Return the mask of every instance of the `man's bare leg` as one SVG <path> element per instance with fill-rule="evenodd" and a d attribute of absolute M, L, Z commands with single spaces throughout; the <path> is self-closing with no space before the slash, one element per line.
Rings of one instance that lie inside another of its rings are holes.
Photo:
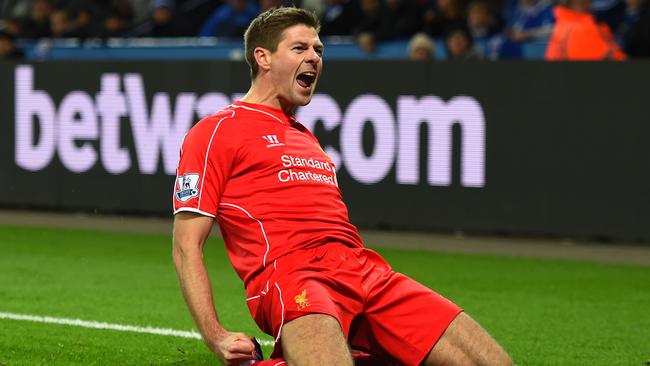
<path fill-rule="evenodd" d="M 449 326 L 443 335 L 432 349 L 424 363 L 429 366 L 436 365 L 458 365 L 511 366 L 512 362 L 509 356 L 497 342 L 474 320 L 468 315 L 463 312 L 459 314 Z"/>
<path fill-rule="evenodd" d="M 300 317 L 289 322 L 284 325 L 281 333 L 283 355 L 289 366 L 353 366 L 353 361 L 341 328 L 337 320 L 329 315 L 319 314 L 311 314 Z"/>

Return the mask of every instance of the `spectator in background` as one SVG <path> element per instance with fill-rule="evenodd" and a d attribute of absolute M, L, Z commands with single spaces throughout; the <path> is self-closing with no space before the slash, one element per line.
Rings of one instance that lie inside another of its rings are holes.
<path fill-rule="evenodd" d="M 371 33 L 366 32 L 356 35 L 356 41 L 357 45 L 365 52 L 369 54 L 373 54 L 376 49 L 376 43 L 375 36 Z"/>
<path fill-rule="evenodd" d="M 623 60 L 627 58 L 616 42 L 608 25 L 604 24 L 598 24 L 591 12 L 591 0 L 567 0 L 567 6 L 559 5 L 555 7 L 554 12 L 556 23 L 547 48 L 545 56 L 546 60 Z"/>
<path fill-rule="evenodd" d="M 14 35 L 3 30 L 0 30 L 0 59 L 14 60 L 18 60 L 24 58 L 24 53 L 20 50 L 16 48 L 14 43 L 15 39 Z"/>
<path fill-rule="evenodd" d="M 12 17 L 8 17 L 8 18 L 3 19 L 3 23 L 2 30 L 4 31 L 15 38 L 19 36 L 21 33 L 21 22 L 16 18 Z"/>
<path fill-rule="evenodd" d="M 422 28 L 423 24 L 422 15 L 423 9 L 419 9 L 416 2 L 409 0 L 384 0 L 385 10 L 383 14 L 381 32 L 378 36 L 379 40 L 383 41 L 387 40 L 402 39 L 413 36 L 418 31 Z"/>
<path fill-rule="evenodd" d="M 115 12 L 108 15 L 105 19 L 102 33 L 100 37 L 105 38 L 120 37 L 124 35 L 129 26 L 129 21 L 120 14 Z"/>
<path fill-rule="evenodd" d="M 465 27 L 466 23 L 465 9 L 463 0 L 437 0 L 435 7 L 429 7 L 423 14 L 423 30 L 433 37 L 441 37 L 454 30 L 460 28 Z"/>
<path fill-rule="evenodd" d="M 375 33 L 380 30 L 383 16 L 383 5 L 381 0 L 360 0 L 361 17 L 353 31 L 353 33 L 361 33 L 366 32 Z"/>
<path fill-rule="evenodd" d="M 134 14 L 129 0 L 103 0 L 109 3 L 109 12 L 104 21 L 103 34 L 104 37 L 122 37 L 128 29 L 132 26 L 132 22 Z M 94 0 L 97 1 L 103 1 L 101 0 Z"/>
<path fill-rule="evenodd" d="M 31 0 L 2 0 L 0 3 L 0 15 L 5 18 L 13 18 L 20 19 L 28 17 L 31 7 Z"/>
<path fill-rule="evenodd" d="M 467 17 L 467 28 L 474 42 L 485 41 L 497 34 L 500 30 L 499 20 L 495 14 L 490 3 L 485 0 L 476 0 L 468 6 Z"/>
<path fill-rule="evenodd" d="M 149 29 L 142 35 L 153 37 L 170 37 L 193 36 L 191 26 L 185 19 L 185 18 L 176 13 L 176 3 L 172 0 L 153 0 L 151 3 L 152 8 L 151 13 L 151 21 Z"/>
<path fill-rule="evenodd" d="M 637 22 L 629 28 L 624 37 L 624 41 L 625 49 L 628 53 L 630 57 L 637 58 L 645 57 L 646 58 L 650 57 L 650 0 L 643 0 L 639 6 L 639 13 Z"/>
<path fill-rule="evenodd" d="M 481 53 L 472 47 L 472 41 L 467 31 L 462 28 L 458 28 L 449 32 L 445 39 L 446 48 L 447 48 L 448 59 L 453 60 L 458 60 L 462 61 L 467 60 L 478 60 L 482 59 Z"/>
<path fill-rule="evenodd" d="M 368 53 L 373 53 L 376 47 L 376 42 L 400 39 L 408 39 L 422 28 L 422 9 L 419 9 L 416 2 L 409 0 L 385 0 L 383 4 L 378 0 L 362 0 L 361 9 L 362 7 L 363 18 L 355 30 L 358 45 Z"/>
<path fill-rule="evenodd" d="M 155 7 L 153 6 L 158 0 L 129 0 L 130 8 L 131 6 L 133 16 L 132 23 L 135 25 L 139 25 L 147 21 L 151 14 L 151 10 Z M 172 0 L 168 0 L 173 4 L 175 2 Z"/>
<path fill-rule="evenodd" d="M 76 35 L 73 30 L 67 13 L 65 10 L 60 9 L 54 11 L 50 16 L 51 33 L 51 37 L 56 38 L 62 38 L 75 37 Z"/>
<path fill-rule="evenodd" d="M 383 13 L 383 8 L 381 0 L 361 0 L 361 11 L 362 15 L 360 20 L 357 25 L 353 30 L 357 44 L 367 53 L 374 53 L 376 46 L 375 42 L 376 34 L 380 32 L 382 27 Z"/>
<path fill-rule="evenodd" d="M 592 0 L 592 12 L 595 17 L 597 22 L 601 23 L 602 22 L 607 24 L 612 31 L 617 30 L 624 19 L 625 13 L 625 4 L 623 0 Z"/>
<path fill-rule="evenodd" d="M 549 38 L 552 32 L 555 20 L 553 14 L 553 5 L 551 0 L 519 0 L 518 4 L 513 13 L 510 19 L 507 20 L 506 31 L 506 35 L 511 41 L 518 42 L 533 40 L 545 40 Z"/>
<path fill-rule="evenodd" d="M 127 28 L 131 26 L 133 17 L 133 11 L 129 0 L 73 0 L 68 2 L 67 9 L 71 19 L 72 28 L 78 37 L 84 38 L 91 37 L 102 37 L 121 36 Z"/>
<path fill-rule="evenodd" d="M 194 36 L 198 35 L 203 25 L 209 17 L 211 17 L 215 11 L 224 4 L 228 0 L 170 0 L 176 3 L 175 12 L 175 17 L 183 18 L 183 22 L 188 24 L 192 30 L 192 35 Z"/>
<path fill-rule="evenodd" d="M 101 9 L 95 6 L 90 1 L 77 0 L 70 3 L 67 8 L 72 28 L 77 36 L 81 38 L 95 37 L 99 35 L 101 29 L 100 24 L 96 19 L 101 17 L 102 21 L 106 15 L 101 10 Z"/>
<path fill-rule="evenodd" d="M 251 1 L 243 0 L 228 0 L 228 2 L 219 7 L 215 11 L 204 23 L 199 33 L 199 36 L 206 37 L 212 36 L 221 37 L 242 37 L 248 25 L 259 13 L 259 9 L 257 5 Z"/>
<path fill-rule="evenodd" d="M 625 12 L 623 20 L 616 31 L 617 40 L 620 42 L 623 42 L 623 38 L 626 33 L 638 22 L 641 11 L 643 0 L 625 0 Z"/>
<path fill-rule="evenodd" d="M 361 16 L 362 16 L 360 7 L 358 2 L 354 0 L 326 0 L 325 7 L 321 17 L 321 30 L 320 35 L 326 36 L 335 35 L 348 35 L 352 34 L 355 27 L 359 22 Z"/>
<path fill-rule="evenodd" d="M 30 14 L 22 23 L 20 37 L 36 39 L 35 38 L 49 37 L 51 35 L 50 16 L 53 10 L 52 5 L 49 0 L 34 0 L 30 9 Z"/>
<path fill-rule="evenodd" d="M 408 45 L 408 56 L 410 60 L 420 61 L 433 60 L 435 57 L 435 45 L 431 38 L 424 33 L 416 33 L 411 39 Z"/>
<path fill-rule="evenodd" d="M 484 57 L 497 52 L 493 50 L 493 38 L 498 35 L 501 27 L 500 22 L 493 10 L 492 5 L 486 0 L 476 0 L 468 6 L 467 27 L 471 38 L 474 45 L 474 49 Z"/>

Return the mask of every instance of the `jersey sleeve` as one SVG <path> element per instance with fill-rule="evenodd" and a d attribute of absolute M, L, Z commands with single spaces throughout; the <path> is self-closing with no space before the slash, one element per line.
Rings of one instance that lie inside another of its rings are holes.
<path fill-rule="evenodd" d="M 201 121 L 188 132 L 182 144 L 174 189 L 173 205 L 175 214 L 179 212 L 188 211 L 211 217 L 216 217 L 221 195 L 230 176 L 235 159 L 236 149 L 233 143 L 234 139 L 228 137 L 225 125 L 230 115 L 229 113 L 225 116 L 213 116 Z"/>

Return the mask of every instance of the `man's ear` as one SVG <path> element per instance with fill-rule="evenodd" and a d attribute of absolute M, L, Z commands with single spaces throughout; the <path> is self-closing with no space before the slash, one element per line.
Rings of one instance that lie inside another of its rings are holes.
<path fill-rule="evenodd" d="M 260 70 L 263 70 L 268 71 L 270 68 L 271 56 L 271 52 L 267 49 L 260 47 L 256 47 L 254 50 L 254 56 L 255 60 L 257 63 Z"/>

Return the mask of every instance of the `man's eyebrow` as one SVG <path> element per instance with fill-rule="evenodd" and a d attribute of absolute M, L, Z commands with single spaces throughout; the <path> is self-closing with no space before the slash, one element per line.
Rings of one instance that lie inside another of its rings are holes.
<path fill-rule="evenodd" d="M 298 40 L 291 43 L 291 47 L 298 46 L 304 47 L 308 47 L 309 43 L 305 41 L 300 41 Z M 323 51 L 325 47 L 323 43 L 316 43 L 312 46 L 316 49 Z"/>

